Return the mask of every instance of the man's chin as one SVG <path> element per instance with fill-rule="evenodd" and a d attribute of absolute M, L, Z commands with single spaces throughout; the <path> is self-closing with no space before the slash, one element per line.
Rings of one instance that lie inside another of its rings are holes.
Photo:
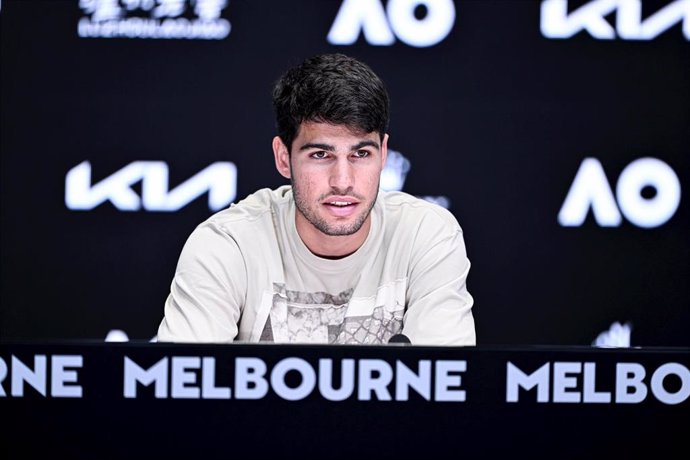
<path fill-rule="evenodd" d="M 349 236 L 355 234 L 362 227 L 360 226 L 357 228 L 353 228 L 352 226 L 348 227 L 336 227 L 330 226 L 325 228 L 318 228 L 321 232 L 329 236 Z"/>
<path fill-rule="evenodd" d="M 317 228 L 323 233 L 329 236 L 348 236 L 352 235 L 356 233 L 361 229 L 363 225 L 363 221 L 359 223 L 358 219 L 355 219 L 350 222 L 328 223 L 322 221 L 321 225 L 317 225 Z"/>

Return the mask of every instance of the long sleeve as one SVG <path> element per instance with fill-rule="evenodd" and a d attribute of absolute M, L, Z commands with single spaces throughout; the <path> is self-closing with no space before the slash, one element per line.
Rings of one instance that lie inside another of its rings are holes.
<path fill-rule="evenodd" d="M 246 267 L 241 253 L 235 241 L 215 225 L 206 223 L 194 230 L 183 247 L 165 306 L 164 317 L 158 329 L 158 342 L 231 342 L 238 336 L 238 325 L 245 296 L 247 281 Z"/>
<path fill-rule="evenodd" d="M 472 309 L 474 301 L 467 289 L 466 282 L 470 267 L 470 262 L 467 256 L 462 230 L 458 227 L 454 234 L 441 238 L 437 241 L 431 240 L 427 247 L 421 246 L 414 252 L 410 272 L 403 332 L 415 345 L 454 345 L 469 346 L 476 345 L 476 336 Z"/>

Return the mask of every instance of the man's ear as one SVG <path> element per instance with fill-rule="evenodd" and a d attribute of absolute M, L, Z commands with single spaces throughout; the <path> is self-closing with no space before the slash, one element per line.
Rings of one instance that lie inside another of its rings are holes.
<path fill-rule="evenodd" d="M 389 135 L 385 134 L 382 142 L 381 149 L 381 169 L 383 170 L 385 167 L 387 156 L 387 145 L 389 137 Z"/>
<path fill-rule="evenodd" d="M 275 136 L 272 141 L 272 145 L 276 167 L 276 168 L 281 175 L 287 179 L 291 179 L 290 157 L 288 149 L 283 142 L 279 136 Z"/>

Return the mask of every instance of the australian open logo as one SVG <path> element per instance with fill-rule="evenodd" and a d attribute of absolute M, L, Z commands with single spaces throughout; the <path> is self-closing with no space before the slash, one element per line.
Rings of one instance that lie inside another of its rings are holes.
<path fill-rule="evenodd" d="M 410 161 L 399 152 L 391 149 L 389 149 L 384 169 L 381 175 L 380 185 L 383 190 L 390 191 L 402 191 L 405 180 L 410 168 Z"/>
<path fill-rule="evenodd" d="M 381 175 L 380 184 L 381 189 L 387 191 L 403 191 L 403 187 L 408 173 L 411 167 L 411 161 L 398 151 L 389 149 L 385 165 Z M 440 195 L 435 196 L 429 195 L 419 195 L 418 197 L 446 208 L 450 208 L 450 198 Z"/>
<path fill-rule="evenodd" d="M 79 6 L 85 15 L 80 18 L 78 25 L 78 35 L 83 38 L 117 38 L 218 40 L 226 38 L 232 29 L 229 21 L 221 17 L 222 10 L 227 6 L 228 0 L 79 0 Z"/>

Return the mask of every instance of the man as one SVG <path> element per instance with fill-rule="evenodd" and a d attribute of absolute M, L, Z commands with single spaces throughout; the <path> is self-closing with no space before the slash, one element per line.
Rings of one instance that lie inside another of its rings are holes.
<path fill-rule="evenodd" d="M 209 218 L 192 232 L 182 251 L 158 332 L 158 341 L 199 342 L 265 341 L 276 342 L 377 344 L 387 343 L 393 335 L 404 334 L 415 345 L 475 345 L 473 299 L 465 287 L 470 266 L 461 229 L 453 215 L 441 207 L 400 192 L 379 191 L 379 180 L 387 155 L 389 103 L 385 86 L 367 65 L 343 54 L 318 55 L 287 71 L 275 85 L 273 97 L 278 133 L 272 144 L 277 170 L 292 183 L 273 190 L 263 189 Z"/>

